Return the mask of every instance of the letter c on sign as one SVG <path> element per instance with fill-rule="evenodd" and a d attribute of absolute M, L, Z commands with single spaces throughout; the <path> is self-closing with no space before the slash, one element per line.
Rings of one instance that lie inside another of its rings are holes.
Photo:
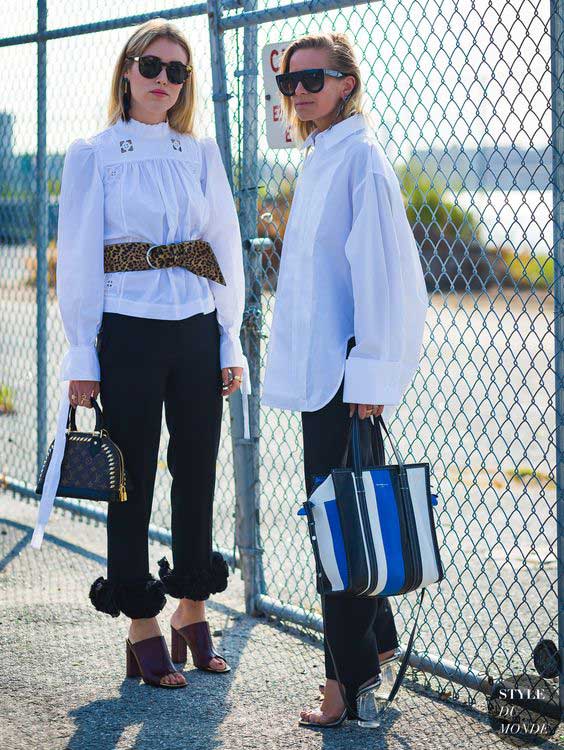
<path fill-rule="evenodd" d="M 270 60 L 271 68 L 276 74 L 279 70 L 279 66 L 278 61 L 279 51 L 274 49 L 273 48 L 270 55 Z"/>

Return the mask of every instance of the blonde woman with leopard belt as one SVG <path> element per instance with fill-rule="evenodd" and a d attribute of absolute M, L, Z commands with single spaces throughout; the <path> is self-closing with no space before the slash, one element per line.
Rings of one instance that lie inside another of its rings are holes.
<path fill-rule="evenodd" d="M 59 210 L 57 288 L 62 319 L 70 347 L 61 368 L 64 393 L 60 408 L 57 437 L 32 545 L 39 548 L 57 486 L 69 403 L 92 409 L 90 398 L 100 396 L 105 426 L 123 454 L 128 478 L 126 503 L 109 503 L 107 526 L 108 556 L 107 578 L 100 577 L 91 585 L 90 598 L 95 608 L 116 618 L 121 612 L 131 619 L 127 643 L 127 674 L 159 687 L 185 687 L 186 679 L 174 666 L 156 617 L 166 603 L 166 593 L 179 601 L 171 620 L 172 660 L 182 663 L 190 647 L 196 667 L 218 673 L 230 671 L 227 662 L 214 651 L 205 615 L 204 600 L 227 587 L 228 567 L 219 553 L 212 551 L 212 509 L 224 398 L 242 387 L 246 433 L 248 437 L 248 368 L 239 339 L 244 303 L 244 279 L 239 225 L 233 199 L 217 143 L 211 138 L 196 138 L 194 127 L 196 93 L 192 51 L 186 38 L 172 23 L 155 18 L 136 29 L 121 51 L 114 71 L 107 128 L 91 138 L 73 141 L 64 163 Z M 170 437 L 166 459 L 172 476 L 171 501 L 172 567 L 166 558 L 159 560 L 159 579 L 149 572 L 148 535 L 161 429 L 163 403 Z"/>

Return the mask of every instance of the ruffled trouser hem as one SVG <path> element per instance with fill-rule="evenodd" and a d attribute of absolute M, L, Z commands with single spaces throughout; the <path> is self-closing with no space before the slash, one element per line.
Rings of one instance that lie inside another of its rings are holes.
<path fill-rule="evenodd" d="M 160 578 L 167 594 L 174 598 L 187 598 L 193 600 L 207 600 L 210 595 L 224 591 L 227 587 L 229 572 L 227 564 L 220 552 L 212 552 L 211 567 L 195 569 L 187 574 L 180 575 L 171 568 L 166 557 L 158 561 Z"/>
<path fill-rule="evenodd" d="M 95 580 L 90 589 L 89 597 L 93 605 L 98 611 L 106 613 L 117 618 L 121 612 L 131 619 L 148 618 L 156 616 L 164 607 L 166 603 L 166 598 L 162 582 L 149 575 L 149 578 L 126 583 L 113 583 L 101 577 Z"/>

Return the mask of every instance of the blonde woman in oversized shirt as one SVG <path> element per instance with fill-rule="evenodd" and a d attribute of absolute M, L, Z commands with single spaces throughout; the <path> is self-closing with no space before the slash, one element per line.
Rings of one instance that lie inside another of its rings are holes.
<path fill-rule="evenodd" d="M 314 473 L 324 474 L 340 464 L 346 444 L 351 415 L 358 409 L 362 431 L 368 431 L 370 414 L 387 419 L 400 401 L 418 365 L 428 300 L 417 248 L 406 215 L 397 178 L 379 143 L 369 131 L 361 103 L 362 88 L 359 68 L 346 35 L 332 33 L 304 37 L 290 44 L 284 53 L 278 82 L 286 118 L 306 154 L 296 186 L 284 240 L 262 397 L 262 404 L 301 412 L 306 484 Z M 397 635 L 389 601 L 386 597 L 346 598 L 327 596 L 325 600 L 325 683 L 321 708 L 301 711 L 301 725 L 338 726 L 348 717 L 341 690 L 354 708 L 359 687 L 380 683 L 380 666 L 397 656 Z M 326 641 L 330 644 L 342 684 L 340 689 Z"/>
<path fill-rule="evenodd" d="M 171 621 L 175 661 L 184 661 L 188 644 L 197 667 L 214 672 L 230 671 L 226 661 L 214 651 L 205 617 L 204 600 L 227 587 L 228 567 L 220 554 L 212 551 L 212 504 L 224 398 L 240 388 L 248 395 L 247 365 L 239 339 L 244 301 L 244 279 L 239 227 L 234 203 L 217 144 L 212 138 L 197 138 L 193 128 L 196 98 L 193 58 L 188 41 L 175 26 L 162 19 L 154 19 L 135 29 L 120 54 L 113 74 L 108 127 L 97 135 L 72 142 L 65 159 L 59 208 L 57 290 L 63 323 L 70 347 L 62 365 L 63 392 L 56 444 L 32 545 L 39 548 L 57 484 L 68 405 L 91 407 L 90 398 L 100 394 L 106 428 L 123 453 L 128 480 L 127 502 L 108 504 L 108 575 L 93 582 L 89 597 L 98 611 L 131 618 L 127 647 L 128 674 L 160 687 L 184 687 L 187 681 L 174 667 L 156 618 L 166 602 L 165 593 L 179 600 Z M 171 496 L 172 568 L 165 557 L 159 561 L 159 581 L 149 573 L 148 532 L 159 446 L 163 403 L 170 436 L 167 459 L 172 478 Z M 155 268 L 160 245 L 199 239 L 209 242 L 221 269 L 226 286 L 178 266 Z M 104 246 L 126 242 L 146 242 L 154 245 L 151 268 L 104 273 Z"/>

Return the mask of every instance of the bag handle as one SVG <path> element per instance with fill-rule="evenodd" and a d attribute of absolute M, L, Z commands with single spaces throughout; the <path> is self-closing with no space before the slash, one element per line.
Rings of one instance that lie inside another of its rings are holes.
<path fill-rule="evenodd" d="M 384 465 L 385 461 L 383 439 L 381 429 L 383 427 L 392 447 L 397 464 L 401 469 L 404 464 L 401 454 L 395 442 L 388 431 L 381 415 L 374 417 L 369 418 L 371 441 L 369 458 L 365 459 L 366 465 Z M 360 430 L 360 419 L 357 409 L 350 419 L 347 441 L 341 464 L 341 468 L 346 468 L 348 463 L 349 451 L 352 445 L 353 455 L 353 465 L 355 473 L 359 477 L 362 473 L 362 448 Z"/>
<path fill-rule="evenodd" d="M 95 428 L 95 432 L 101 434 L 104 425 L 103 422 L 103 415 L 99 405 L 98 406 L 97 400 L 92 397 L 91 396 L 90 401 L 95 411 L 96 417 Z M 69 408 L 66 428 L 67 432 L 72 431 L 77 432 L 76 419 L 76 407 L 71 404 Z"/>
<path fill-rule="evenodd" d="M 391 704 L 397 693 L 401 685 L 407 669 L 409 657 L 411 653 L 424 595 L 426 588 L 423 587 L 420 594 L 419 605 L 412 630 L 409 639 L 398 673 L 386 701 L 386 709 Z M 340 693 L 346 708 L 353 718 L 360 721 L 369 721 L 369 719 L 360 716 L 355 709 L 352 708 L 347 700 L 346 693 L 342 686 L 335 658 L 326 634 L 324 634 L 335 672 Z M 324 603 L 325 595 L 321 595 L 323 621 L 325 622 L 325 610 Z"/>
<path fill-rule="evenodd" d="M 365 465 L 385 465 L 385 455 L 382 434 L 378 425 L 374 426 L 371 422 L 370 437 L 370 443 L 366 446 L 365 432 L 362 434 L 360 420 L 357 416 L 358 424 L 358 434 L 360 446 L 360 451 L 361 461 L 363 456 Z M 350 447 L 352 442 L 351 438 L 353 431 L 354 421 L 351 416 L 348 431 L 347 440 L 345 446 L 344 453 L 340 464 L 341 468 L 347 468 Z"/>
<path fill-rule="evenodd" d="M 379 416 L 375 418 L 376 422 L 371 422 L 374 428 L 376 427 L 376 423 L 383 428 L 389 440 L 393 450 L 396 460 L 398 466 L 403 468 L 404 461 L 397 445 L 388 431 L 381 415 L 377 415 Z"/>

